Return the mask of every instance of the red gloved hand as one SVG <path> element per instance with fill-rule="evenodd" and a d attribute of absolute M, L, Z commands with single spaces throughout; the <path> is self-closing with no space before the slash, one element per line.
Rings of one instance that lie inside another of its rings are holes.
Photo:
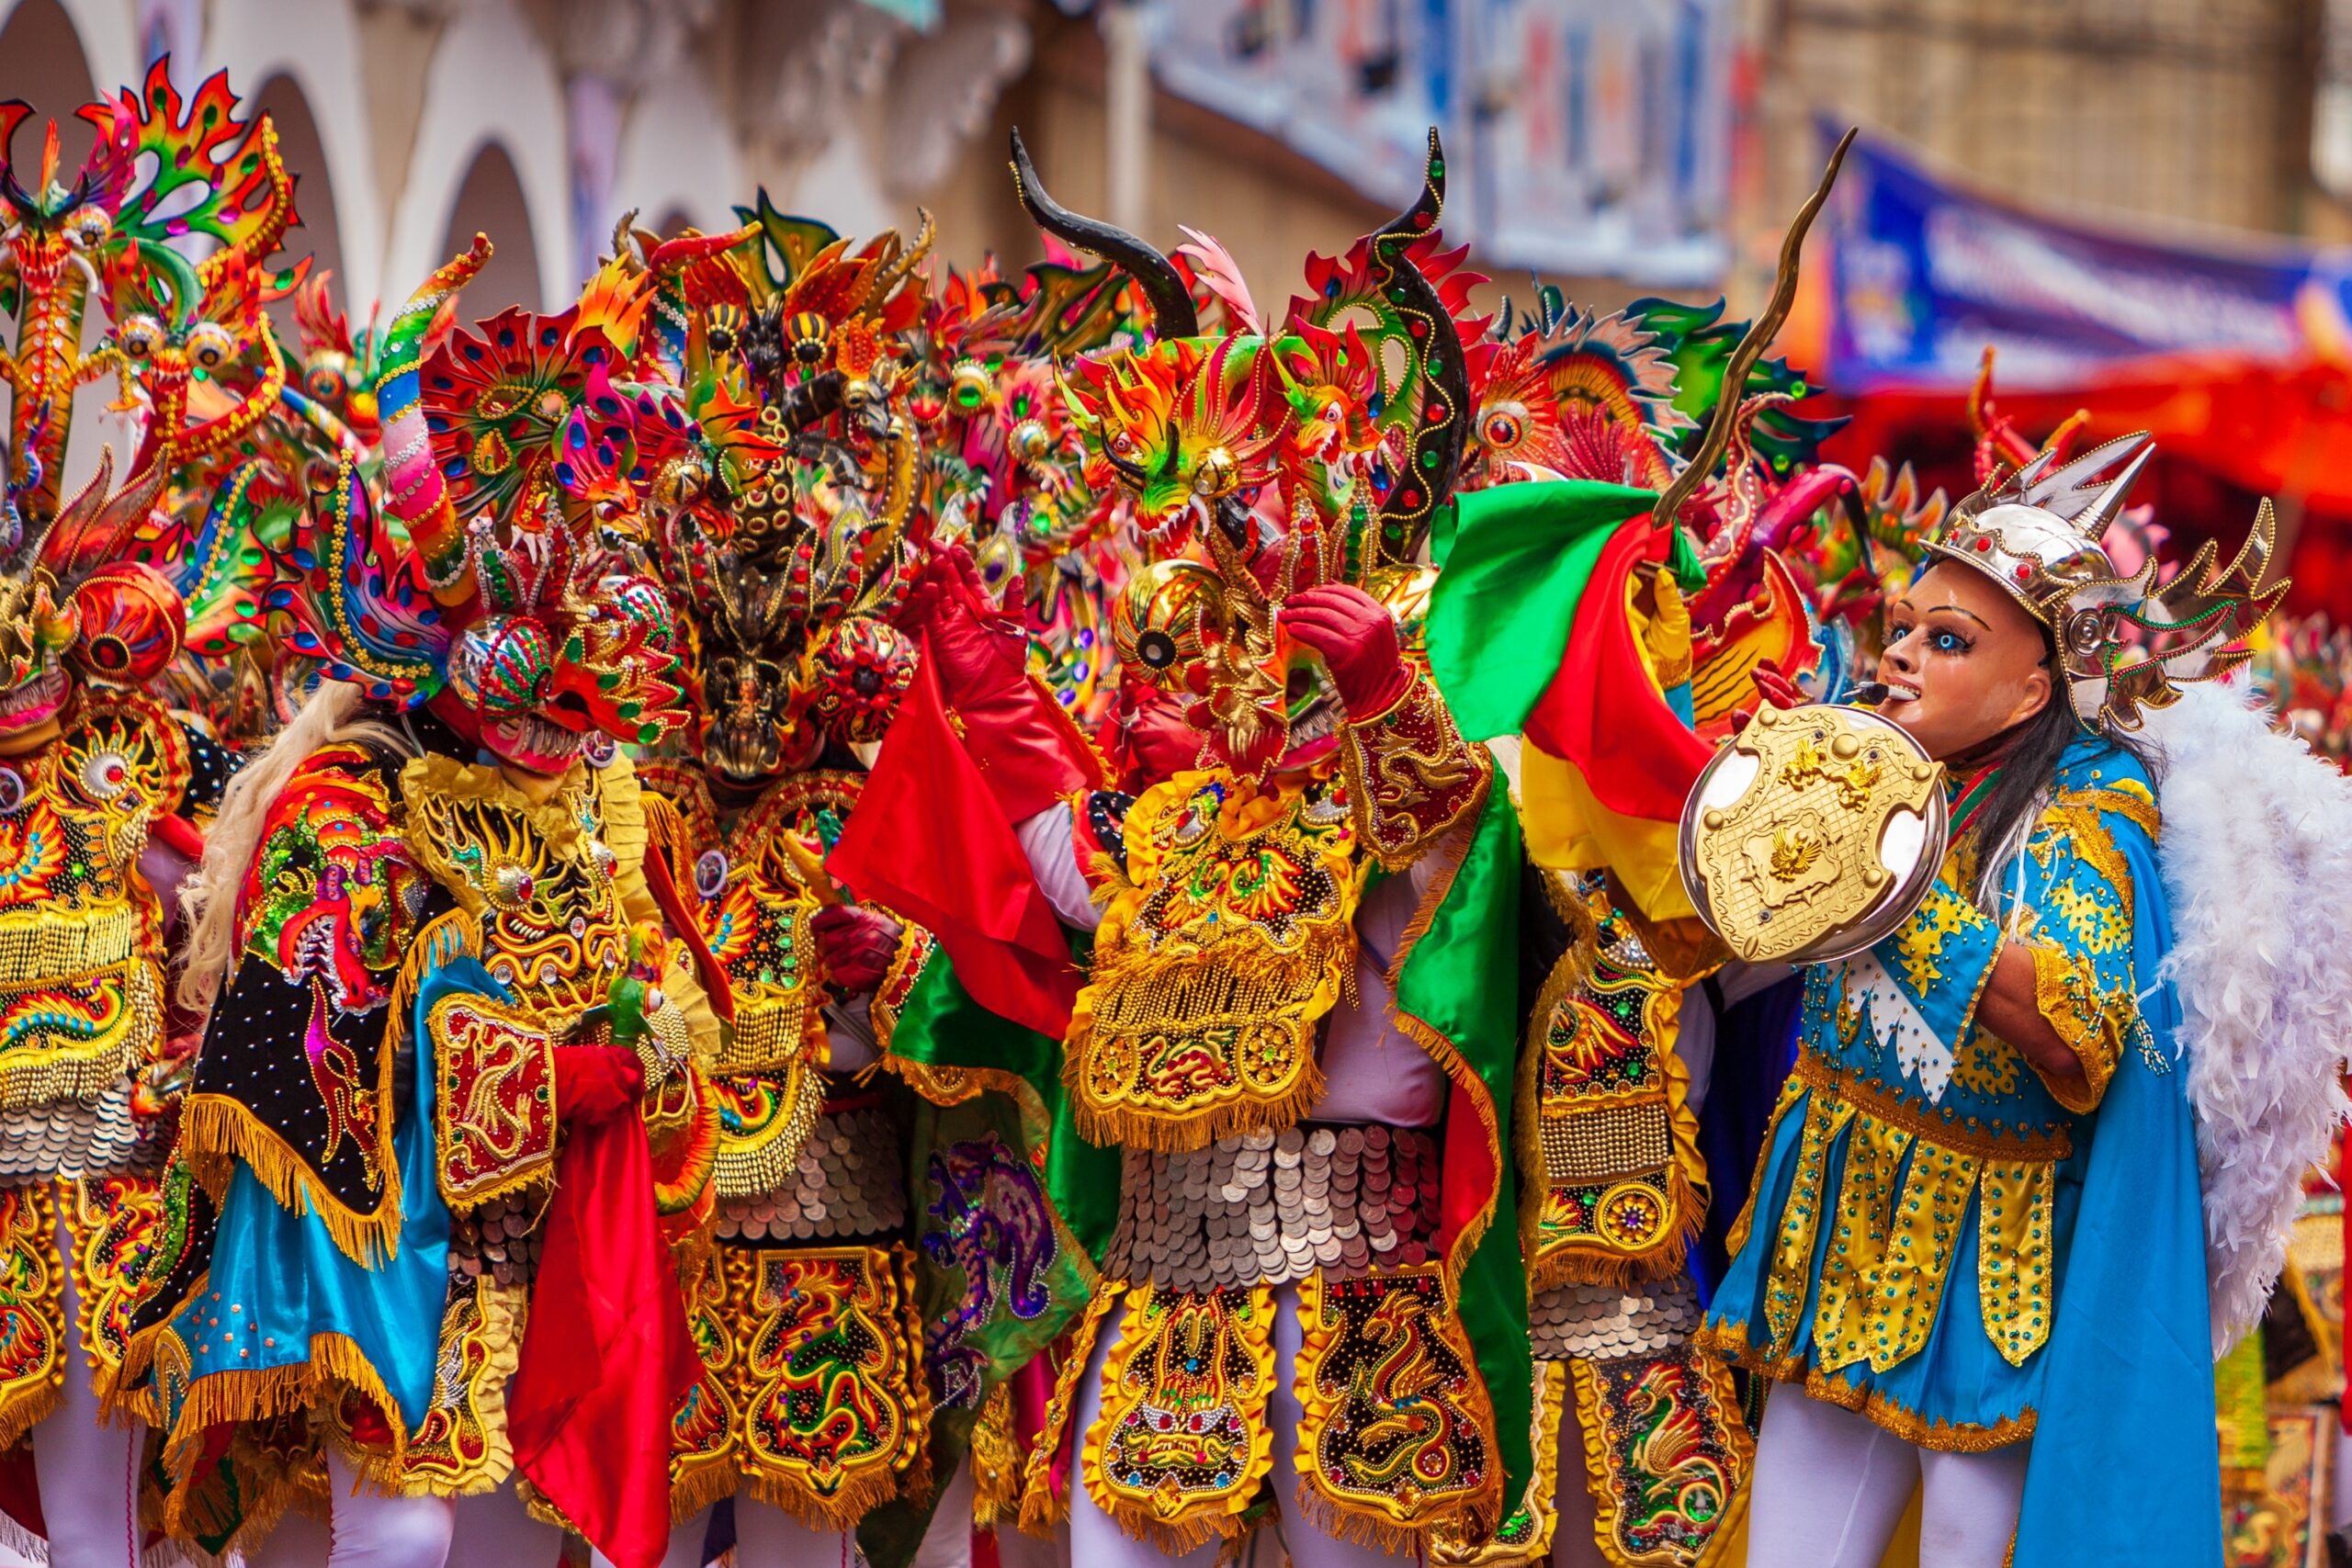
<path fill-rule="evenodd" d="M 1383 715 L 1405 695 L 1413 673 L 1403 659 L 1396 622 L 1386 608 L 1362 590 L 1346 584 L 1327 584 L 1294 593 L 1281 606 L 1277 625 L 1322 658 L 1351 722 Z"/>
<path fill-rule="evenodd" d="M 1751 671 L 1751 680 L 1762 700 L 1775 708 L 1785 709 L 1804 705 L 1812 700 L 1770 660 L 1760 660 Z"/>
<path fill-rule="evenodd" d="M 1204 735 L 1186 719 L 1187 701 L 1153 688 L 1129 683 L 1121 693 L 1119 749 L 1136 774 L 1136 792 L 1199 765 Z"/>
<path fill-rule="evenodd" d="M 605 1122 L 632 1109 L 645 1089 L 643 1066 L 633 1049 L 614 1045 L 557 1046 L 552 1056 L 557 1113 L 566 1122 L 591 1124 Z"/>
<path fill-rule="evenodd" d="M 820 909 L 809 921 L 830 980 L 852 995 L 873 992 L 883 983 L 903 931 L 899 923 L 879 910 L 851 905 L 832 905 Z"/>
<path fill-rule="evenodd" d="M 988 693 L 1009 684 L 1025 684 L 1028 649 L 1025 628 L 991 602 L 970 554 L 963 545 L 927 541 L 928 558 L 897 620 L 902 631 L 927 636 L 944 698 L 952 705 L 960 705 L 967 696 Z"/>
<path fill-rule="evenodd" d="M 1072 731 L 1028 674 L 1029 638 L 1023 622 L 990 606 L 970 556 L 962 547 L 929 542 L 930 558 L 899 618 L 902 629 L 923 637 L 943 700 L 956 714 L 964 750 L 978 768 L 1008 823 L 1019 821 L 1050 807 L 1091 780 Z"/>

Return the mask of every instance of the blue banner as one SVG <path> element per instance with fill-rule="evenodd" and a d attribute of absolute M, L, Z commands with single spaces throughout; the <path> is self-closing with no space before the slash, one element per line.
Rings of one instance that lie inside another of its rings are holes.
<path fill-rule="evenodd" d="M 1833 389 L 1852 392 L 1892 384 L 1960 386 L 1973 378 L 1984 346 L 1996 347 L 2004 387 L 2066 385 L 2122 361 L 2156 355 L 2216 352 L 2285 363 L 2305 354 L 2315 311 L 2341 322 L 2346 256 L 2289 243 L 2158 243 L 2054 220 L 1942 180 L 1889 143 L 1865 136 L 1857 141 L 1833 197 L 1827 230 L 1835 247 L 1827 376 Z"/>

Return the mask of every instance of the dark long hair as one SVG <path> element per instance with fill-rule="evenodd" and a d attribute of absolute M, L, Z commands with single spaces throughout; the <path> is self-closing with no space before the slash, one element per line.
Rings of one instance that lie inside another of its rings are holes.
<path fill-rule="evenodd" d="M 2103 730 L 2093 736 L 2077 717 L 2051 634 L 2043 628 L 2044 669 L 2051 678 L 2051 697 L 2037 714 L 2015 726 L 2000 752 L 2002 768 L 1976 817 L 1974 829 L 1980 848 L 1976 885 L 1971 891 L 1980 905 L 1987 905 L 2008 862 L 2020 851 L 2049 795 L 2061 760 L 2071 746 L 2085 738 L 2138 761 L 2154 780 L 2160 771 L 2161 754 L 2141 737 Z"/>

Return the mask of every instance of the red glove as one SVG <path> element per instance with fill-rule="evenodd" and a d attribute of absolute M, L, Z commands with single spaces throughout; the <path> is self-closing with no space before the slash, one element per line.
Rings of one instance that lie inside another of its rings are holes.
<path fill-rule="evenodd" d="M 566 1122 L 592 1124 L 606 1122 L 633 1109 L 645 1089 L 643 1066 L 634 1050 L 616 1045 L 559 1045 L 553 1052 L 553 1072 L 558 1116 Z"/>
<path fill-rule="evenodd" d="M 923 637 L 943 699 L 958 718 L 963 748 L 981 773 L 1008 823 L 1025 819 L 1091 783 L 1092 773 L 1081 762 L 1078 737 L 1028 675 L 1028 636 L 1021 621 L 990 607 L 968 552 L 933 540 L 924 573 L 899 616 L 901 628 Z"/>
<path fill-rule="evenodd" d="M 1760 660 L 1751 671 L 1751 680 L 1762 700 L 1775 708 L 1785 709 L 1802 705 L 1812 700 L 1770 660 Z"/>
<path fill-rule="evenodd" d="M 967 547 L 933 539 L 926 542 L 928 558 L 896 620 L 903 631 L 927 635 L 944 696 L 952 705 L 960 705 L 967 692 L 984 692 L 1014 681 L 1026 681 L 1027 635 L 1020 621 L 992 603 Z"/>
<path fill-rule="evenodd" d="M 819 910 L 809 922 L 830 980 L 850 994 L 870 993 L 880 987 L 897 950 L 902 930 L 900 923 L 876 909 L 849 905 L 831 905 Z"/>
<path fill-rule="evenodd" d="M 1383 716 L 1405 695 L 1413 674 L 1402 657 L 1396 623 L 1387 609 L 1359 588 L 1342 584 L 1326 584 L 1292 594 L 1280 607 L 1278 625 L 1298 641 L 1321 656 L 1351 721 L 1359 722 Z"/>

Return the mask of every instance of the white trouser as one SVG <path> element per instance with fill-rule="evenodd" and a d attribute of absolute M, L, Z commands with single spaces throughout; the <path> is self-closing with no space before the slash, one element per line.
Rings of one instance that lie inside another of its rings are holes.
<path fill-rule="evenodd" d="M 1413 1554 L 1391 1554 L 1366 1544 L 1332 1538 L 1301 1515 L 1295 1460 L 1298 1430 L 1305 1416 L 1294 1389 L 1294 1364 L 1303 1339 L 1295 1284 L 1274 1287 L 1276 1309 L 1273 1329 L 1276 1360 L 1269 1416 L 1272 1428 L 1272 1479 L 1282 1540 L 1294 1568 L 1380 1568 L 1419 1561 Z M 1080 1474 L 1074 1476 L 1071 1488 L 1070 1557 L 1089 1568 L 1136 1568 L 1170 1561 L 1195 1568 L 1210 1568 L 1222 1544 L 1215 1540 L 1173 1559 L 1126 1535 L 1091 1496 Z M 1073 1444 L 1080 1446 L 1101 1410 L 1102 1372 L 1116 1333 L 1108 1331 L 1097 1340 L 1080 1387 L 1071 1432 Z"/>
<path fill-rule="evenodd" d="M 451 1499 L 435 1497 L 387 1498 L 362 1483 L 355 1492 L 353 1471 L 330 1449 L 332 1524 L 324 1524 L 290 1513 L 255 1551 L 245 1555 L 246 1568 L 349 1568 L 356 1563 L 369 1568 L 554 1568 L 563 1547 L 563 1532 L 532 1518 L 511 1484 L 492 1494 Z"/>
<path fill-rule="evenodd" d="M 853 1532 L 813 1529 L 783 1511 L 739 1495 L 733 1502 L 736 1568 L 850 1568 L 855 1560 Z M 966 1467 L 952 1479 L 915 1557 L 915 1568 L 968 1568 L 971 1508 L 969 1472 Z M 710 1513 L 707 1509 L 673 1529 L 661 1568 L 707 1568 Z M 602 1553 L 592 1553 L 594 1568 L 612 1568 Z"/>
<path fill-rule="evenodd" d="M 1920 1568 L 2002 1568 L 2016 1528 L 2030 1449 L 2025 1440 L 1979 1454 L 1953 1454 L 1917 1448 L 1858 1414 L 1810 1397 L 1794 1385 L 1776 1384 L 1770 1393 L 1751 1486 L 1748 1568 L 1876 1568 L 1907 1506 L 1916 1483 L 1922 1495 Z"/>
<path fill-rule="evenodd" d="M 1564 1395 L 1558 1429 L 1554 1521 L 1550 1561 L 1555 1568 L 1611 1568 L 1595 1538 L 1595 1509 L 1589 1489 L 1588 1470 L 1576 1397 L 1572 1385 Z"/>
<path fill-rule="evenodd" d="M 101 1422 L 96 1391 L 81 1339 L 79 1296 L 70 1266 L 73 1237 L 61 1216 L 56 1231 L 57 1264 L 63 1271 L 62 1308 L 64 1368 L 62 1404 L 33 1431 L 35 1474 L 48 1536 L 51 1568 L 138 1568 L 141 1533 L 137 1516 L 138 1470 L 145 1436 L 144 1425 L 110 1426 Z"/>

